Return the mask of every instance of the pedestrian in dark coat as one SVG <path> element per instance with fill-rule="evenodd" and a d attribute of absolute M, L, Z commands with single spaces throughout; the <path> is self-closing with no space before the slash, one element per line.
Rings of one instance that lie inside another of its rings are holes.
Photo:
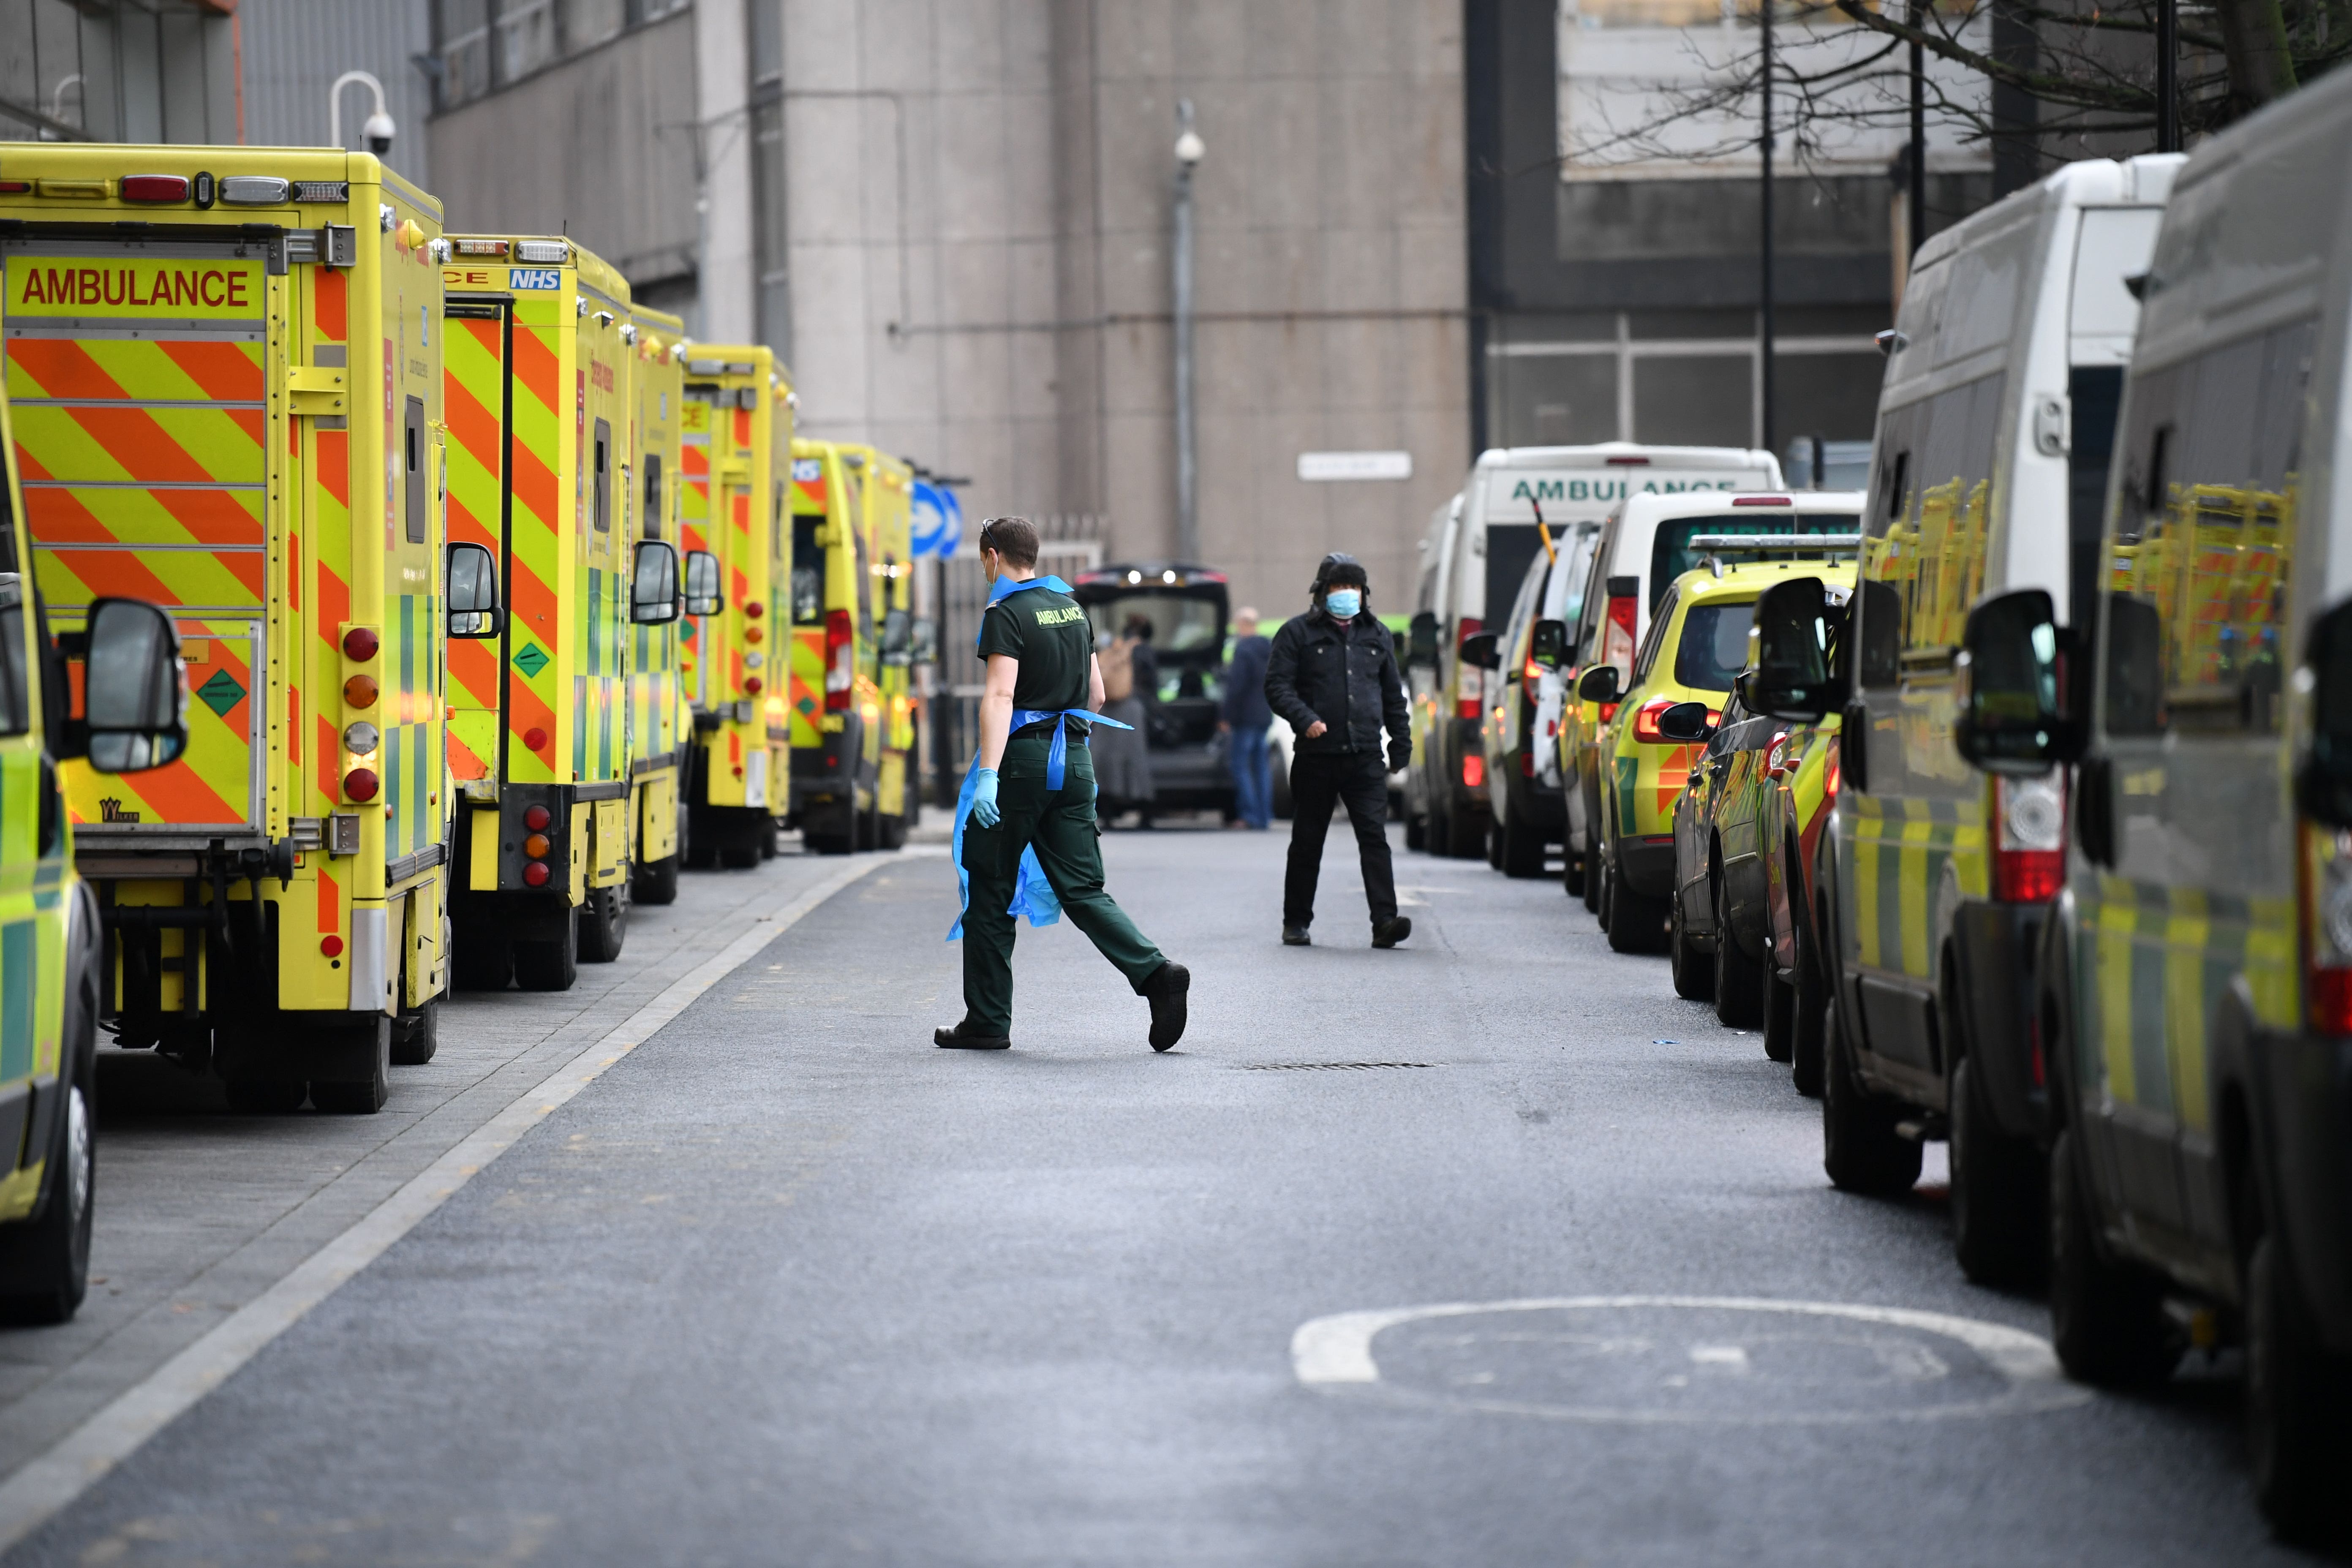
<path fill-rule="evenodd" d="M 1265 831 L 1270 825 L 1272 809 L 1271 768 L 1268 736 L 1273 713 L 1264 692 L 1271 651 L 1269 640 L 1258 633 L 1258 615 L 1253 607 L 1237 610 L 1234 623 L 1235 639 L 1227 669 L 1219 727 L 1227 735 L 1228 763 L 1236 784 L 1236 826 Z"/>
<path fill-rule="evenodd" d="M 1286 879 L 1283 942 L 1307 946 L 1325 838 L 1336 804 L 1344 801 L 1357 838 L 1375 947 L 1391 948 L 1410 935 L 1411 921 L 1398 913 L 1386 824 L 1389 773 L 1406 766 L 1411 752 L 1408 704 L 1391 633 L 1370 612 L 1368 574 L 1355 557 L 1338 552 L 1325 557 L 1311 587 L 1309 612 L 1285 624 L 1272 641 L 1265 689 L 1267 702 L 1295 731 L 1290 776 L 1294 820 Z"/>

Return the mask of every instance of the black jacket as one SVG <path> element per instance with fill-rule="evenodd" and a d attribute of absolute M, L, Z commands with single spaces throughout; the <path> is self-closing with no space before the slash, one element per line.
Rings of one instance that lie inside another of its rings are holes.
<path fill-rule="evenodd" d="M 1260 635 L 1236 639 L 1229 666 L 1221 717 L 1234 729 L 1264 730 L 1270 724 L 1271 713 L 1264 690 L 1270 652 L 1269 640 Z"/>
<path fill-rule="evenodd" d="M 1341 624 L 1318 608 L 1286 622 L 1273 639 L 1265 689 L 1269 706 L 1293 727 L 1295 754 L 1382 753 L 1382 731 L 1400 744 L 1410 739 L 1409 709 L 1390 630 L 1367 613 Z M 1319 718 L 1328 727 L 1325 734 L 1309 740 L 1305 732 Z"/>

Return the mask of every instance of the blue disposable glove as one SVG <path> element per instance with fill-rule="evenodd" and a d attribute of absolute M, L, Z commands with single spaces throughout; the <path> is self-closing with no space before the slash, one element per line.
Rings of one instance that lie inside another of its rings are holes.
<path fill-rule="evenodd" d="M 1001 822 L 1001 812 L 998 804 L 999 775 L 995 769 L 982 768 L 977 774 L 970 816 L 983 827 L 992 828 Z"/>

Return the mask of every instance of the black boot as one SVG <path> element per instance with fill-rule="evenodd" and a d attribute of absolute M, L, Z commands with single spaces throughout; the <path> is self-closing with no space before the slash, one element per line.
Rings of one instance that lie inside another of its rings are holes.
<path fill-rule="evenodd" d="M 1311 937 L 1307 928 L 1299 926 L 1284 925 L 1282 935 L 1282 941 L 1285 945 L 1305 946 L 1311 945 Z"/>
<path fill-rule="evenodd" d="M 1390 949 L 1407 939 L 1411 934 L 1412 923 L 1409 918 L 1400 915 L 1374 924 L 1372 934 L 1372 946 L 1377 949 Z"/>
<path fill-rule="evenodd" d="M 1154 1051 L 1165 1051 L 1180 1041 L 1187 1024 L 1187 995 L 1190 979 L 1189 969 L 1171 960 L 1164 963 L 1146 982 L 1144 994 L 1150 1003 L 1151 1015 L 1149 1040 Z"/>
<path fill-rule="evenodd" d="M 941 1047 L 985 1050 L 998 1050 L 1010 1048 L 1010 1036 L 990 1036 L 969 1031 L 967 1020 L 951 1028 L 935 1028 L 934 1037 L 935 1045 Z"/>

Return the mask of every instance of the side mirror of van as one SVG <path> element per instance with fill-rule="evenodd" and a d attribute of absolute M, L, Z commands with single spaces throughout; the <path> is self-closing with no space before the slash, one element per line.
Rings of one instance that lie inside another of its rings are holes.
<path fill-rule="evenodd" d="M 1483 631 L 1463 640 L 1460 649 L 1460 658 L 1465 664 L 1482 669 L 1492 670 L 1500 668 L 1501 661 L 1497 634 Z"/>
<path fill-rule="evenodd" d="M 1959 755 L 1978 768 L 1999 774 L 2034 775 L 2081 754 L 2074 726 L 2064 710 L 2065 668 L 2052 597 L 2044 589 L 2023 589 L 2001 595 L 1980 603 L 1968 616 L 1958 659 L 1959 709 L 1953 731 Z"/>
<path fill-rule="evenodd" d="M 913 622 L 910 643 L 910 662 L 919 665 L 934 665 L 938 663 L 938 623 L 929 618 L 918 618 Z"/>
<path fill-rule="evenodd" d="M 1656 722 L 1659 734 L 1665 740 L 1684 743 L 1702 743 L 1712 738 L 1717 727 L 1709 721 L 1706 703 L 1693 700 L 1674 704 L 1659 712 Z"/>
<path fill-rule="evenodd" d="M 912 643 L 912 618 L 910 611 L 894 606 L 886 612 L 877 649 L 883 661 L 895 667 L 911 664 L 910 653 Z"/>
<path fill-rule="evenodd" d="M 1544 618 L 1534 623 L 1530 632 L 1529 660 L 1545 668 L 1557 669 L 1566 661 L 1568 647 L 1568 628 L 1563 621 Z"/>
<path fill-rule="evenodd" d="M 1408 666 L 1434 667 L 1438 655 L 1438 625 L 1434 612 L 1423 611 L 1415 615 L 1410 622 L 1407 635 L 1408 646 L 1406 661 Z"/>
<path fill-rule="evenodd" d="M 1742 702 L 1754 711 L 1795 723 L 1817 723 L 1837 705 L 1842 693 L 1836 690 L 1829 658 L 1830 606 L 1822 579 L 1803 576 L 1772 585 L 1758 601 L 1754 615 L 1756 665 L 1742 691 Z"/>
<path fill-rule="evenodd" d="M 90 604 L 87 629 L 73 639 L 85 664 L 84 710 L 74 746 L 97 772 L 110 773 L 142 772 L 175 762 L 186 749 L 186 690 L 178 635 L 172 620 L 153 605 L 133 599 L 100 598 Z"/>
<path fill-rule="evenodd" d="M 678 620 L 681 609 L 677 554 L 667 542 L 647 540 L 639 542 L 635 548 L 633 566 L 631 619 L 634 624 L 666 624 Z"/>
<path fill-rule="evenodd" d="M 2323 615 L 2314 626 L 2306 647 L 2305 672 L 2298 672 L 2298 685 L 2307 679 L 2313 696 L 2309 747 L 2295 769 L 2294 785 L 2298 809 L 2314 822 L 2334 828 L 2352 827 L 2352 603 L 2346 603 Z"/>
<path fill-rule="evenodd" d="M 1621 689 L 1621 679 L 1615 665 L 1601 664 L 1587 669 L 1578 680 L 1577 694 L 1580 701 L 1604 705 L 1618 700 Z"/>
<path fill-rule="evenodd" d="M 496 637 L 501 628 L 502 615 L 499 598 L 499 578 L 496 560 L 488 549 L 476 542 L 452 542 L 446 546 L 445 582 L 448 637 L 462 640 L 477 640 Z"/>
<path fill-rule="evenodd" d="M 724 607 L 719 563 L 715 554 L 705 551 L 689 551 L 687 555 L 685 580 L 686 613 L 690 616 L 704 616 L 720 614 Z"/>

